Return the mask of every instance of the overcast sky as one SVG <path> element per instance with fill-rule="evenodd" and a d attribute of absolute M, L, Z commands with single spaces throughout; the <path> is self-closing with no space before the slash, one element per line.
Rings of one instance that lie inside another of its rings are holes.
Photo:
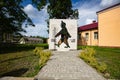
<path fill-rule="evenodd" d="M 120 3 L 120 0 L 72 0 L 73 9 L 78 9 L 79 11 L 78 27 L 86 24 L 90 24 L 93 20 L 96 20 L 97 22 L 97 17 L 96 12 L 108 7 L 118 3 Z M 36 26 L 34 27 L 29 27 L 25 28 L 24 24 L 23 27 L 27 32 L 28 33 L 22 33 L 23 35 L 30 36 L 37 36 L 48 37 L 47 28 L 48 30 L 47 25 L 47 24 L 45 20 L 47 20 L 49 15 L 47 13 L 47 6 L 43 9 L 40 11 L 39 11 L 31 4 L 30 0 L 25 0 L 25 2 L 21 4 L 24 6 L 24 10 L 32 20 L 33 22 Z"/>

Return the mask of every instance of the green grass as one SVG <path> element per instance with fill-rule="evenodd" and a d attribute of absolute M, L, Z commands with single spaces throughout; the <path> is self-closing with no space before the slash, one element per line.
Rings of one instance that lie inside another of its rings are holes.
<path fill-rule="evenodd" d="M 105 62 L 107 65 L 107 73 L 108 73 L 111 75 L 107 78 L 116 79 L 120 79 L 120 48 L 106 48 L 100 47 L 92 46 L 96 51 L 96 56 L 95 56 L 99 62 Z M 78 46 L 78 49 L 83 49 L 81 48 L 86 46 Z"/>
<path fill-rule="evenodd" d="M 24 76 L 31 77 L 35 76 L 38 72 L 39 71 L 38 69 L 40 68 L 35 68 L 38 66 L 39 62 L 39 57 L 34 55 L 33 52 L 34 51 L 29 50 L 31 51 L 26 51 L 16 52 L 12 53 L 0 54 L 0 77 L 5 76 L 17 76 L 15 77 Z"/>
<path fill-rule="evenodd" d="M 33 49 L 36 47 L 44 47 L 42 48 L 46 49 L 48 48 L 48 44 L 21 44 L 23 45 L 19 44 L 7 44 L 0 46 L 1 51 L 0 49 L 0 77 L 5 76 L 9 76 L 22 77 L 20 76 L 25 77 L 23 76 L 28 77 L 33 77 L 38 73 L 40 69 L 39 62 L 39 57 L 34 55 L 33 52 L 34 54 Z"/>

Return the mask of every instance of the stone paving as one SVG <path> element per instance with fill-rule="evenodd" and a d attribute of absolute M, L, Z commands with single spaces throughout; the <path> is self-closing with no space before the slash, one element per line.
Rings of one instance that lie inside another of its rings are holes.
<path fill-rule="evenodd" d="M 84 61 L 77 57 L 80 52 L 81 51 L 64 51 L 66 52 L 58 51 L 53 51 L 53 54 L 50 59 L 47 63 L 47 65 L 42 68 L 40 72 L 39 72 L 37 76 L 35 76 L 35 80 L 106 80 L 105 78 L 100 75 L 100 74 L 96 72 L 96 70 L 92 68 L 84 62 Z"/>

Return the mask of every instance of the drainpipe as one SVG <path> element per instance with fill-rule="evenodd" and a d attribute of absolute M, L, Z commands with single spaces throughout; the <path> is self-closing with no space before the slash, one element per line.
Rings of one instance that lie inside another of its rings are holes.
<path fill-rule="evenodd" d="M 91 41 L 92 37 L 92 30 L 90 30 L 90 47 L 92 43 L 92 39 Z"/>

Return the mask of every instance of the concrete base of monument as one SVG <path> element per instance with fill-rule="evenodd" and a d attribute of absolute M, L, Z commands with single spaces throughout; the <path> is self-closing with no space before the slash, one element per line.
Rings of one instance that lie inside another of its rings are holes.
<path fill-rule="evenodd" d="M 56 46 L 57 51 L 69 51 L 70 50 L 69 46 L 68 48 L 64 48 L 67 46 L 63 43 L 59 46 L 60 47 Z"/>
<path fill-rule="evenodd" d="M 67 47 L 63 42 L 59 47 L 55 45 L 54 48 L 56 49 L 51 49 L 49 50 L 56 51 L 74 51 L 78 49 L 76 49 L 70 48 L 73 46 Z"/>
<path fill-rule="evenodd" d="M 69 49 L 64 50 L 66 49 L 61 50 L 60 48 L 60 50 L 54 49 L 48 49 L 51 51 L 77 51 L 77 49 L 73 49 L 67 50 Z"/>

